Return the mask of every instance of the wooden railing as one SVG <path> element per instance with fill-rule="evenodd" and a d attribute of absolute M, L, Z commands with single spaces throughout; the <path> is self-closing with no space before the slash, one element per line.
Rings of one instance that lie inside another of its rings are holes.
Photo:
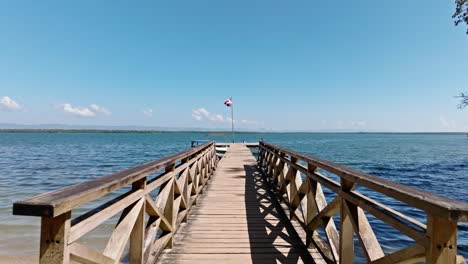
<path fill-rule="evenodd" d="M 41 216 L 40 263 L 67 263 L 71 260 L 82 263 L 119 263 L 125 251 L 127 243 L 130 243 L 128 254 L 130 263 L 154 263 L 164 248 L 171 248 L 173 244 L 172 240 L 180 224 L 186 220 L 190 208 L 195 204 L 198 197 L 217 165 L 217 159 L 215 151 L 215 144 L 211 142 L 150 163 L 145 164 L 87 182 L 33 197 L 27 200 L 15 203 L 12 212 L 16 215 Z M 115 215 L 122 213 L 102 253 L 81 243 L 79 239 Z M 72 210 L 125 187 L 131 185 L 131 190 L 72 220 Z M 151 178 L 151 174 L 164 170 L 159 176 Z M 155 199 L 154 191 L 158 193 Z"/>
<path fill-rule="evenodd" d="M 407 186 L 395 183 L 330 162 L 295 152 L 272 144 L 260 142 L 258 164 L 262 168 L 281 200 L 288 206 L 291 219 L 297 221 L 306 232 L 308 245 L 316 247 L 328 262 L 343 263 L 354 263 L 354 234 L 356 234 L 368 263 L 415 263 L 423 261 L 427 263 L 464 263 L 463 256 L 457 256 L 457 221 L 468 221 L 468 204 L 445 198 Z M 367 218 L 365 211 L 414 240 L 414 244 L 393 253 L 385 255 Z M 358 185 L 395 199 L 427 213 L 427 223 L 425 224 L 370 198 L 354 189 Z M 327 203 L 322 187 L 323 186 L 336 193 L 336 197 Z M 319 172 L 319 168 L 338 176 L 339 182 Z M 337 229 L 333 219 L 334 215 L 339 215 L 339 229 Z M 323 227 L 324 239 L 318 232 L 318 227 Z"/>

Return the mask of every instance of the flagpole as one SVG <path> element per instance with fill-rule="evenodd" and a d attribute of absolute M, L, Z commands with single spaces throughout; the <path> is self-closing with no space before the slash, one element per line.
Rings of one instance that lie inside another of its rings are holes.
<path fill-rule="evenodd" d="M 234 126 L 234 118 L 233 111 L 233 107 L 232 96 L 231 98 L 231 102 L 232 102 L 231 107 L 231 113 L 232 129 L 232 143 L 236 142 L 235 141 Z"/>

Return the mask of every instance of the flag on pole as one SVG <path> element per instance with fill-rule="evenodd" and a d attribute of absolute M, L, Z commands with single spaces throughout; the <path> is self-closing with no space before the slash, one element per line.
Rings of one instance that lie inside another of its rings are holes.
<path fill-rule="evenodd" d="M 228 107 L 232 107 L 232 102 L 231 98 L 229 98 L 225 100 L 224 104 Z"/>

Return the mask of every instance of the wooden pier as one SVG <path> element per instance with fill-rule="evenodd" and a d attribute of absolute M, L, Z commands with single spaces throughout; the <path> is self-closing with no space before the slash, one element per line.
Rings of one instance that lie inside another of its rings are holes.
<path fill-rule="evenodd" d="M 188 222 L 181 227 L 175 237 L 176 244 L 173 249 L 164 253 L 160 258 L 160 263 L 284 263 L 312 263 L 312 258 L 305 244 L 305 234 L 299 235 L 293 227 L 266 183 L 258 167 L 257 162 L 252 153 L 245 144 L 230 144 L 230 148 L 220 162 L 205 192 L 200 197 L 195 208 L 190 211 Z"/>
<path fill-rule="evenodd" d="M 457 222 L 468 221 L 468 204 L 438 196 L 350 169 L 346 167 L 266 143 L 254 144 L 226 144 L 230 147 L 220 161 L 213 141 L 168 157 L 77 185 L 37 196 L 14 204 L 13 213 L 18 215 L 41 216 L 40 263 L 116 263 L 123 262 L 137 263 L 354 263 L 354 236 L 356 236 L 368 263 L 465 263 L 464 257 L 457 255 Z M 414 240 L 414 244 L 402 246 L 394 252 L 384 252 L 368 220 L 369 214 Z M 355 189 L 357 185 L 400 201 L 427 214 L 427 221 L 423 223 L 366 196 Z M 113 216 L 119 216 L 109 240 L 99 251 L 83 243 L 80 239 Z M 106 198 L 100 207 L 72 219 L 72 211 L 84 204 Z M 334 193 L 333 197 L 325 197 L 323 187 Z M 248 146 L 256 149 L 259 157 L 255 158 Z M 334 174 L 335 178 L 328 177 L 324 172 Z"/>

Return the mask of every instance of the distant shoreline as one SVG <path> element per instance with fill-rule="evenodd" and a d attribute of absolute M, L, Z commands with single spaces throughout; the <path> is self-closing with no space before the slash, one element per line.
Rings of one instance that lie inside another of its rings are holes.
<path fill-rule="evenodd" d="M 230 134 L 230 131 L 218 131 L 196 130 L 136 130 L 114 129 L 0 129 L 0 133 L 67 133 L 71 134 L 76 133 L 76 134 L 87 133 L 107 133 L 136 134 L 152 134 L 175 133 L 190 133 L 209 134 L 215 136 L 219 135 Z M 292 131 L 236 131 L 236 134 L 310 134 L 446 134 L 461 135 L 468 134 L 468 132 L 381 132 L 375 131 L 377 132 L 341 131 Z"/>

